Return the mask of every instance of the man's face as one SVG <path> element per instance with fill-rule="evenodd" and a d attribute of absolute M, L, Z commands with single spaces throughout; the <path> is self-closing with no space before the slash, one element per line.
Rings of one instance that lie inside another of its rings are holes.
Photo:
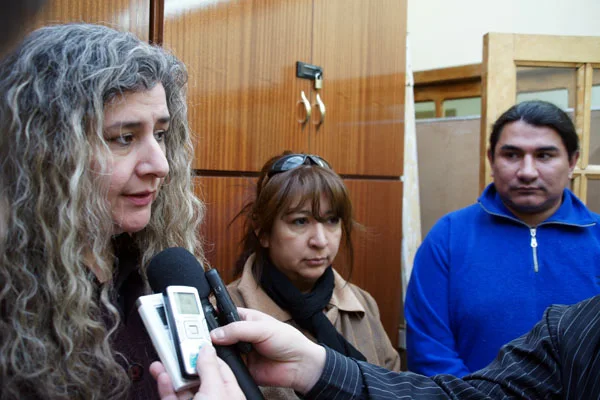
<path fill-rule="evenodd" d="M 492 167 L 492 175 L 496 189 L 505 205 L 518 217 L 529 225 L 534 226 L 542 222 L 553 214 L 561 204 L 563 190 L 567 185 L 577 161 L 578 152 L 569 160 L 566 148 L 557 132 L 549 127 L 536 127 L 519 120 L 505 125 L 494 150 L 494 158 L 488 151 L 488 158 Z"/>

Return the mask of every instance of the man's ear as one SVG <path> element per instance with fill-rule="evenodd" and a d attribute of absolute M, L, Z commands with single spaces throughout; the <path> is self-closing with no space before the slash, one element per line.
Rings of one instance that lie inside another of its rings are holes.
<path fill-rule="evenodd" d="M 487 151 L 487 155 L 488 161 L 491 167 L 493 164 L 493 154 L 491 149 L 490 147 Z M 492 177 L 494 176 L 493 169 L 492 167 L 491 171 L 491 175 Z"/>
<path fill-rule="evenodd" d="M 258 239 L 262 247 L 267 248 L 269 248 L 269 237 L 260 231 L 259 229 L 255 229 L 255 231 L 254 232 Z"/>
<path fill-rule="evenodd" d="M 573 176 L 573 172 L 577 164 L 578 158 L 579 160 L 580 152 L 578 151 L 576 151 L 571 157 L 569 161 L 569 177 L 571 180 Z"/>

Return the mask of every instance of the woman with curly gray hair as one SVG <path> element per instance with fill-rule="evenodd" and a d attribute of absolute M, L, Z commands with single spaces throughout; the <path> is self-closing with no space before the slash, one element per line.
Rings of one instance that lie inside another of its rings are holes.
<path fill-rule="evenodd" d="M 149 292 L 144 269 L 152 255 L 171 246 L 182 246 L 203 259 L 198 229 L 204 206 L 193 194 L 191 168 L 192 149 L 185 98 L 186 70 L 182 63 L 161 48 L 144 43 L 132 35 L 98 25 L 72 24 L 41 28 L 28 36 L 22 44 L 0 63 L 0 203 L 3 207 L 0 226 L 0 399 L 74 399 L 157 398 L 156 385 L 148 372 L 149 363 L 157 359 L 134 305 L 138 296 Z"/>

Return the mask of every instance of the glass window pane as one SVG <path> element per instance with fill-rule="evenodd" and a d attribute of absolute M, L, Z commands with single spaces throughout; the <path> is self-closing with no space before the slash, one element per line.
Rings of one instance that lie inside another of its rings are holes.
<path fill-rule="evenodd" d="M 551 90 L 532 92 L 523 92 L 517 94 L 517 103 L 532 100 L 540 100 L 547 101 L 554 104 L 564 110 L 568 109 L 568 91 L 565 89 L 559 89 L 555 90 Z"/>
<path fill-rule="evenodd" d="M 458 117 L 477 116 L 481 115 L 481 97 L 473 97 L 475 98 L 453 99 L 444 101 L 443 103 L 444 117 Z"/>
<path fill-rule="evenodd" d="M 589 164 L 596 165 L 600 165 L 600 69 L 594 69 L 593 72 L 592 84 L 591 103 L 592 104 L 591 111 L 590 136 L 590 153 Z"/>
<path fill-rule="evenodd" d="M 521 102 L 527 100 L 537 99 L 551 102 L 562 109 L 572 109 L 575 107 L 577 83 L 577 68 L 534 67 L 517 67 L 517 102 Z"/>
<path fill-rule="evenodd" d="M 425 102 L 415 102 L 415 118 L 420 119 L 435 118 L 435 103 L 432 101 Z"/>
<path fill-rule="evenodd" d="M 588 178 L 587 192 L 587 196 L 586 203 L 589 209 L 594 212 L 600 213 L 600 176 L 595 179 Z"/>

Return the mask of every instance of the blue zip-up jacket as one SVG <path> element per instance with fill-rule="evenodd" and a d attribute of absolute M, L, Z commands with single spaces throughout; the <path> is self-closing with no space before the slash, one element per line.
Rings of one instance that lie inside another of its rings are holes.
<path fill-rule="evenodd" d="M 484 191 L 476 204 L 448 214 L 436 223 L 423 242 L 416 255 L 405 301 L 405 316 L 407 323 L 407 357 L 409 370 L 428 376 L 443 373 L 462 376 L 482 368 L 494 359 L 502 345 L 529 331 L 542 316 L 545 309 L 552 304 L 573 304 L 600 293 L 600 216 L 592 212 L 570 191 L 565 189 L 561 206 L 549 219 L 531 228 L 512 214 L 501 201 L 492 183 Z"/>

